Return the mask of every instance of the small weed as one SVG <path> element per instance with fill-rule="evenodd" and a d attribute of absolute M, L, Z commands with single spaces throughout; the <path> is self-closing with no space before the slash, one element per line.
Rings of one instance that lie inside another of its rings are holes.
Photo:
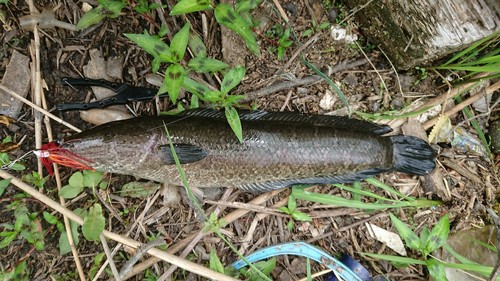
<path fill-rule="evenodd" d="M 348 199 L 338 196 L 305 191 L 303 186 L 299 187 L 293 187 L 291 195 L 297 199 L 305 200 L 330 205 L 357 208 L 363 210 L 377 210 L 391 208 L 413 207 L 415 208 L 436 206 L 441 204 L 441 202 L 437 201 L 422 199 L 416 199 L 412 197 L 403 195 L 398 191 L 391 187 L 373 178 L 364 180 L 376 187 L 381 188 L 387 192 L 399 198 L 400 199 L 393 199 L 381 196 L 370 191 L 341 184 L 334 184 L 334 186 L 350 192 L 375 201 L 374 203 L 360 201 L 358 196 L 354 199 Z"/>
<path fill-rule="evenodd" d="M 82 16 L 77 25 L 77 28 L 84 29 L 93 25 L 99 23 L 106 18 L 115 18 L 119 16 L 122 10 L 126 5 L 126 1 L 120 0 L 98 0 L 99 6 L 96 7 L 87 12 Z"/>
<path fill-rule="evenodd" d="M 236 278 L 242 277 L 246 280 L 253 281 L 258 281 L 263 280 L 263 275 L 268 278 L 271 278 L 271 273 L 276 267 L 276 258 L 272 258 L 266 261 L 262 261 L 254 263 L 251 268 L 242 268 L 238 271 L 231 267 L 224 267 L 219 258 L 214 250 L 211 250 L 210 255 L 209 265 L 210 269 L 229 276 Z"/>
<path fill-rule="evenodd" d="M 26 167 L 21 163 L 10 160 L 8 153 L 4 152 L 0 152 L 0 167 L 3 169 L 10 169 L 16 171 L 20 171 L 25 170 Z M 2 144 L 10 146 L 14 145 L 10 136 L 6 136 L 2 141 Z"/>
<path fill-rule="evenodd" d="M 93 189 L 100 186 L 103 176 L 102 172 L 92 171 L 86 170 L 82 172 L 76 172 L 68 179 L 68 184 L 61 188 L 59 195 L 66 199 L 70 199 L 74 198 L 80 194 L 86 188 L 91 188 Z"/>
<path fill-rule="evenodd" d="M 292 219 L 288 222 L 287 227 L 290 232 L 293 229 L 294 225 L 294 221 L 304 221 L 308 222 L 312 221 L 312 219 L 308 214 L 298 211 L 297 210 L 296 200 L 291 194 L 288 199 L 288 203 L 287 207 L 283 207 L 277 208 L 281 211 L 291 216 Z"/>
<path fill-rule="evenodd" d="M 167 7 L 167 5 L 163 5 L 156 3 L 149 3 L 149 1 L 147 0 L 138 0 L 136 5 L 133 10 L 140 14 L 144 14 L 148 13 L 152 10 L 156 9 L 160 7 Z"/>
<path fill-rule="evenodd" d="M 496 31 L 483 39 L 476 42 L 466 49 L 458 53 L 442 65 L 433 67 L 429 67 L 429 69 L 437 69 L 453 71 L 465 71 L 468 73 L 460 79 L 465 82 L 472 82 L 471 77 L 476 74 L 481 73 L 488 73 L 488 76 L 479 78 L 482 80 L 496 78 L 500 77 L 500 70 L 498 66 L 500 63 L 500 48 L 498 48 L 500 40 L 500 31 Z"/>
<path fill-rule="evenodd" d="M 105 253 L 104 252 L 96 254 L 91 268 L 89 271 L 89 278 L 93 280 L 98 271 L 101 266 L 102 262 L 103 262 L 105 257 Z"/>
<path fill-rule="evenodd" d="M 26 265 L 26 261 L 22 261 L 22 262 L 18 264 L 15 268 L 9 271 L 6 271 L 0 270 L 0 280 L 9 281 L 26 281 L 30 280 L 29 276 L 29 272 L 27 267 Z"/>
<path fill-rule="evenodd" d="M 214 6 L 210 0 L 180 0 L 173 8 L 170 15 L 177 15 L 206 10 L 209 9 L 214 9 L 214 14 L 217 22 L 225 26 L 240 36 L 245 42 L 248 49 L 253 53 L 258 56 L 260 55 L 260 51 L 254 35 L 248 22 L 241 14 L 247 12 L 252 9 L 253 9 L 259 5 L 261 1 L 247 0 L 239 1 L 236 10 L 229 5 L 224 3 L 221 3 Z"/>
<path fill-rule="evenodd" d="M 284 31 L 283 35 L 279 38 L 278 42 L 277 53 L 278 51 L 277 57 L 278 55 L 278 60 L 282 60 L 284 53 L 288 47 L 290 47 L 293 43 L 294 42 L 289 39 L 290 35 L 290 28 L 288 28 Z"/>
<path fill-rule="evenodd" d="M 22 176 L 22 180 L 25 182 L 30 183 L 42 190 L 44 189 L 44 185 L 47 181 L 49 178 L 49 176 L 43 177 L 42 177 L 35 171 L 31 172 L 33 173 L 26 174 Z"/>
<path fill-rule="evenodd" d="M 17 239 L 24 239 L 35 247 L 38 251 L 44 250 L 45 246 L 44 239 L 44 234 L 37 211 L 30 213 L 23 199 L 22 198 L 18 198 L 6 207 L 12 211 L 13 210 L 14 224 L 8 223 L 2 223 L 1 225 L 3 229 L 0 233 L 1 240 L 0 243 L 0 249 L 9 246 L 11 242 Z"/>

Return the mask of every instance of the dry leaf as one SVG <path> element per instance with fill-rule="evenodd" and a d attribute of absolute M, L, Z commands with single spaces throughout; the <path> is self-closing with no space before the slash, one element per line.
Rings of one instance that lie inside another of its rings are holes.
<path fill-rule="evenodd" d="M 1 143 L 0 146 L 0 153 L 2 153 L 12 151 L 18 148 L 19 148 L 19 144 L 12 142 L 8 142 L 4 143 Z"/>
<path fill-rule="evenodd" d="M 4 115 L 0 115 L 0 124 L 2 124 L 6 126 L 11 126 L 9 125 L 16 122 L 16 120 L 10 117 Z"/>

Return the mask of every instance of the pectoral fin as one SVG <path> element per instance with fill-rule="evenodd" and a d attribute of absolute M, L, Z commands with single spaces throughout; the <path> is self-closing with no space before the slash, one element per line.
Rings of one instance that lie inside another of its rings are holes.
<path fill-rule="evenodd" d="M 180 164 L 184 164 L 196 162 L 201 160 L 205 158 L 207 154 L 205 150 L 197 146 L 189 144 L 173 144 L 176 156 L 179 160 Z M 169 145 L 163 145 L 159 147 L 160 151 L 160 157 L 165 164 L 175 164 L 175 159 L 171 149 Z"/>

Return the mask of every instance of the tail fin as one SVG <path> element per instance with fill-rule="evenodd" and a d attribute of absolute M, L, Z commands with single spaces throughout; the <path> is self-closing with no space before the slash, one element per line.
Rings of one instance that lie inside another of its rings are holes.
<path fill-rule="evenodd" d="M 435 152 L 431 146 L 425 141 L 417 137 L 400 135 L 396 135 L 391 137 L 394 149 L 394 163 L 394 169 L 397 171 L 415 175 L 425 175 L 433 171 L 436 165 L 435 162 Z"/>

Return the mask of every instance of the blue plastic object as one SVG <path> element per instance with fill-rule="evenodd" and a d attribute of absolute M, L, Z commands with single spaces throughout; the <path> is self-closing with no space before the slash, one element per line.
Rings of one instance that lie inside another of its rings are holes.
<path fill-rule="evenodd" d="M 362 280 L 365 281 L 371 281 L 372 279 L 370 274 L 366 268 L 362 266 L 359 262 L 350 256 L 346 254 L 342 254 L 339 261 L 349 268 L 352 271 Z M 325 280 L 326 281 L 339 281 L 335 275 L 335 274 L 331 273 Z"/>
<path fill-rule="evenodd" d="M 251 263 L 272 257 L 282 255 L 294 255 L 306 257 L 322 264 L 331 269 L 341 278 L 346 281 L 367 281 L 372 279 L 364 267 L 369 279 L 365 279 L 366 276 L 359 276 L 347 266 L 340 261 L 334 258 L 324 251 L 316 247 L 304 242 L 293 242 L 291 243 L 280 244 L 258 250 L 246 257 L 247 261 Z M 244 260 L 239 260 L 233 263 L 233 267 L 237 270 L 247 265 Z"/>

